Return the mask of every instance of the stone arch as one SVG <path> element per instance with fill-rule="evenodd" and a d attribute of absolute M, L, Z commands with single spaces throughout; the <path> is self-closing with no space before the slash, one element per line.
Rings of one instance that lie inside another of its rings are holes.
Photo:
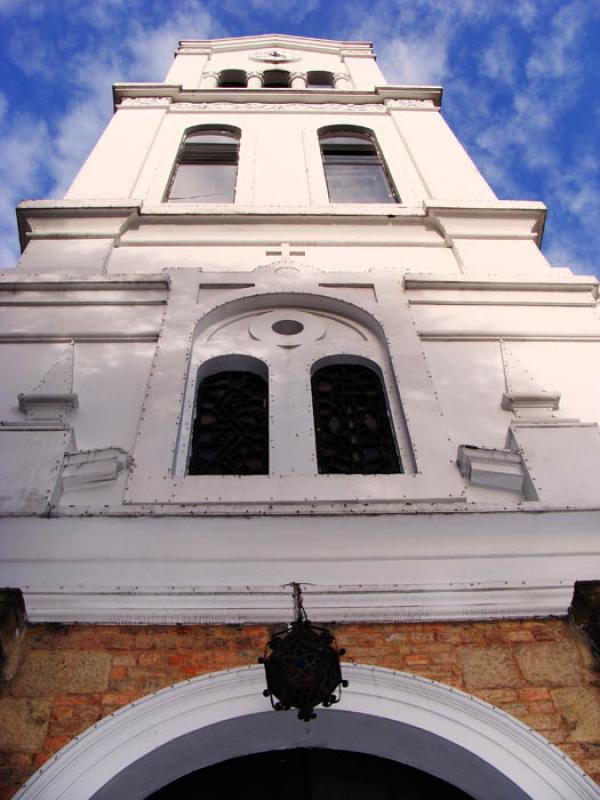
<path fill-rule="evenodd" d="M 141 800 L 160 787 L 193 770 L 242 755 L 301 746 L 348 750 L 381 756 L 422 769 L 455 785 L 480 800 L 599 800 L 600 789 L 557 748 L 507 714 L 467 694 L 417 676 L 376 667 L 347 664 L 343 666 L 343 676 L 351 682 L 338 707 L 319 711 L 316 721 L 300 723 L 292 712 L 274 713 L 262 693 L 264 678 L 263 668 L 255 666 L 204 675 L 163 690 L 126 706 L 77 737 L 40 769 L 15 797 L 20 800 Z"/>

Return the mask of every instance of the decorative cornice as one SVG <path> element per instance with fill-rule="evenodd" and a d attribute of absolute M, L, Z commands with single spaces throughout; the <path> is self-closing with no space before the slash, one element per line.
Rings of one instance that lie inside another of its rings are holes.
<path fill-rule="evenodd" d="M 174 111 L 231 111 L 237 113 L 261 111 L 310 111 L 318 113 L 325 111 L 341 112 L 378 113 L 386 113 L 386 107 L 380 103 L 363 104 L 343 103 L 310 103 L 292 102 L 288 103 L 274 102 L 197 102 L 184 102 L 174 102 L 169 108 Z M 132 98 L 127 102 L 127 106 L 136 105 L 152 105 L 146 102 L 137 103 L 138 100 L 147 100 L 151 98 Z"/>
<path fill-rule="evenodd" d="M 77 587 L 63 583 L 58 587 L 28 587 L 26 593 L 28 617 L 32 623 L 139 624 L 275 624 L 286 620 L 289 609 L 289 587 L 260 586 L 176 587 L 133 585 Z M 388 623 L 393 621 L 428 622 L 523 618 L 566 615 L 573 590 L 567 581 L 564 585 L 543 585 L 535 583 L 525 586 L 520 582 L 499 581 L 495 583 L 404 586 L 381 585 L 327 586 L 306 583 L 303 589 L 312 620 L 319 621 Z M 118 571 L 123 565 L 115 558 L 114 567 Z M 61 580 L 68 581 L 68 566 L 65 573 Z"/>
<path fill-rule="evenodd" d="M 384 101 L 387 107 L 393 109 L 412 109 L 416 108 L 425 109 L 436 109 L 435 105 L 432 100 L 424 99 L 392 99 Z"/>
<path fill-rule="evenodd" d="M 160 96 L 155 97 L 145 97 L 123 98 L 120 103 L 120 107 L 161 107 L 170 106 L 172 102 L 171 97 Z"/>
<path fill-rule="evenodd" d="M 296 110 L 332 111 L 385 112 L 386 108 L 393 109 L 422 109 L 435 110 L 435 104 L 430 100 L 408 99 L 395 99 L 387 100 L 383 103 L 306 103 L 292 102 L 288 103 L 256 102 L 233 102 L 177 101 L 173 102 L 172 98 L 164 96 L 154 97 L 126 97 L 121 100 L 119 107 L 125 108 L 132 107 L 164 107 L 169 106 L 174 110 L 190 109 L 197 110 L 229 110 L 238 112 L 262 110 L 271 110 L 275 111 Z M 304 73 L 293 73 L 292 78 L 296 76 L 304 76 Z"/>
<path fill-rule="evenodd" d="M 165 102 L 168 97 L 173 103 L 186 102 L 194 104 L 228 102 L 239 99 L 248 103 L 262 103 L 271 97 L 278 103 L 305 103 L 323 108 L 330 100 L 334 90 L 336 102 L 343 104 L 365 106 L 375 103 L 383 105 L 393 101 L 401 101 L 395 108 L 411 108 L 425 110 L 438 110 L 441 104 L 442 91 L 439 87 L 384 86 L 376 87 L 372 91 L 354 89 L 343 87 L 332 89 L 285 88 L 269 90 L 259 87 L 238 88 L 206 87 L 195 89 L 184 89 L 178 84 L 156 83 L 120 83 L 113 86 L 113 94 L 115 110 L 122 104 L 126 108 L 125 100 L 144 98 L 151 101 L 155 98 Z M 402 101 L 411 101 L 407 106 Z"/>

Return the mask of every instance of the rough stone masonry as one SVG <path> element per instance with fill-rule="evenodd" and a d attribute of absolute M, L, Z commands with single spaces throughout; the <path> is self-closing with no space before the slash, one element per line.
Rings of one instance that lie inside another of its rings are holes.
<path fill-rule="evenodd" d="M 255 663 L 272 631 L 268 626 L 181 625 L 177 626 L 32 625 L 23 634 L 19 664 L 14 676 L 3 683 L 0 692 L 0 800 L 10 799 L 27 778 L 61 747 L 101 718 L 137 698 L 199 674 Z M 348 651 L 344 660 L 411 672 L 469 692 L 511 714 L 559 747 L 595 779 L 600 781 L 600 703 L 599 674 L 587 642 L 571 622 L 562 619 L 454 623 L 352 624 L 332 626 L 339 645 Z"/>

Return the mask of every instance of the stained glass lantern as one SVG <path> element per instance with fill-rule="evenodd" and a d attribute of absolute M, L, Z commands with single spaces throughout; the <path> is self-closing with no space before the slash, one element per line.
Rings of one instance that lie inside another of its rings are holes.
<path fill-rule="evenodd" d="M 326 708 L 341 700 L 341 688 L 349 685 L 342 677 L 339 657 L 346 651 L 337 648 L 334 636 L 325 628 L 310 624 L 302 607 L 300 587 L 293 583 L 298 618 L 284 630 L 273 635 L 266 647 L 264 657 L 258 660 L 265 668 L 267 687 L 263 694 L 271 700 L 272 707 L 277 711 L 298 708 L 298 719 L 308 721 L 315 718 L 314 708 L 321 703 Z"/>

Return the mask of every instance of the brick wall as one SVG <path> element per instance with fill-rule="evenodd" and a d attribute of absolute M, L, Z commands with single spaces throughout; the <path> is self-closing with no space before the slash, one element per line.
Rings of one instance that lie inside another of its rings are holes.
<path fill-rule="evenodd" d="M 0 800 L 6 800 L 53 753 L 100 718 L 136 698 L 201 673 L 255 663 L 271 632 L 266 626 L 66 626 L 43 625 L 30 627 L 25 633 L 19 667 L 15 676 L 0 688 Z M 347 649 L 346 660 L 412 672 L 463 689 L 507 711 L 560 747 L 596 780 L 600 782 L 600 691 L 597 687 L 599 677 L 586 644 L 566 620 L 409 624 L 353 624 L 333 626 L 339 645 Z"/>

